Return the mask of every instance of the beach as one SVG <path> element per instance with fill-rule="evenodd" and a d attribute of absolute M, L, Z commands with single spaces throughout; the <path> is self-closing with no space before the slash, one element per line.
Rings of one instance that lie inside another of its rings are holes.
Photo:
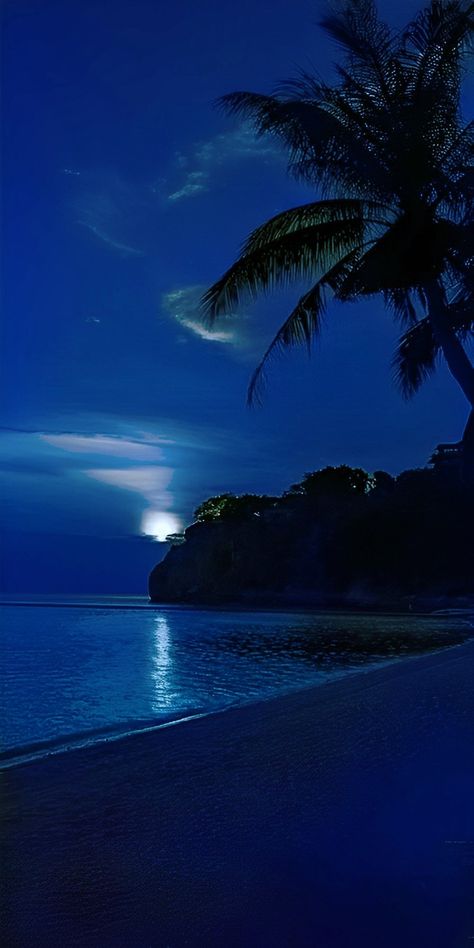
<path fill-rule="evenodd" d="M 414 658 L 281 697 L 218 713 L 150 733 L 63 754 L 11 769 L 3 774 L 5 827 L 4 855 L 9 872 L 4 893 L 6 942 L 16 946 L 68 945 L 107 946 L 317 946 L 321 948 L 357 948 L 361 946 L 460 948 L 474 943 L 474 642 Z"/>

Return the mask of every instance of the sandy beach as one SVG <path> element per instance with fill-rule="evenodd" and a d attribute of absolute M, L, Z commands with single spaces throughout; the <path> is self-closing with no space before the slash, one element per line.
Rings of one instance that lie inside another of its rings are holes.
<path fill-rule="evenodd" d="M 409 659 L 296 694 L 221 713 L 159 731 L 13 768 L 4 774 L 5 852 L 8 875 L 4 921 L 9 946 L 63 945 L 112 946 L 317 946 L 323 948 L 356 948 L 360 946 L 461 948 L 474 943 L 474 642 L 433 654 Z"/>

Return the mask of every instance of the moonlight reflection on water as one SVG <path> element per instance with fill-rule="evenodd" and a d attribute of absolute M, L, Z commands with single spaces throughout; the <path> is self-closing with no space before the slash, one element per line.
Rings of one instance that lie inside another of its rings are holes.
<path fill-rule="evenodd" d="M 166 617 L 162 615 L 157 617 L 152 642 L 151 676 L 154 689 L 154 697 L 152 701 L 152 709 L 159 712 L 174 707 L 175 696 L 172 686 L 172 670 L 173 666 L 171 634 L 169 624 Z"/>

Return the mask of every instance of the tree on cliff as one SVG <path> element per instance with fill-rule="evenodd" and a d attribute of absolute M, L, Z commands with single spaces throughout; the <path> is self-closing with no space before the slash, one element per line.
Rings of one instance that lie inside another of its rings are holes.
<path fill-rule="evenodd" d="M 240 257 L 204 297 L 203 304 L 209 321 L 235 310 L 243 297 L 255 298 L 260 292 L 301 279 L 311 284 L 275 336 L 254 373 L 249 388 L 249 402 L 259 397 L 269 360 L 280 351 L 299 342 L 308 344 L 319 333 L 328 296 L 344 302 L 379 293 L 405 327 L 395 358 L 397 380 L 405 395 L 412 395 L 435 368 L 441 352 L 473 410 L 474 406 L 474 368 L 462 344 L 474 330 L 474 122 L 465 123 L 461 114 L 460 95 L 464 65 L 474 35 L 474 4 L 463 0 L 433 0 L 399 35 L 379 19 L 373 0 L 348 0 L 322 21 L 322 27 L 343 51 L 336 84 L 329 85 L 307 72 L 286 83 L 273 95 L 237 91 L 220 100 L 227 112 L 249 120 L 258 134 L 278 136 L 289 152 L 289 172 L 315 189 L 321 199 L 280 213 L 256 229 L 247 239 Z M 469 427 L 474 440 L 474 414 Z"/>
<path fill-rule="evenodd" d="M 207 499 L 198 506 L 194 512 L 194 520 L 202 522 L 210 522 L 218 520 L 237 520 L 257 514 L 264 510 L 274 506 L 278 498 L 266 495 L 246 494 L 237 496 L 231 493 L 225 493 Z"/>
<path fill-rule="evenodd" d="M 341 498 L 345 496 L 351 497 L 369 493 L 375 484 L 375 480 L 364 470 L 360 468 L 353 468 L 347 465 L 341 465 L 337 467 L 329 466 L 313 472 L 306 473 L 303 479 L 300 483 L 293 485 L 286 494 L 290 496 L 296 494 L 304 495 L 310 497 L 330 496 Z"/>

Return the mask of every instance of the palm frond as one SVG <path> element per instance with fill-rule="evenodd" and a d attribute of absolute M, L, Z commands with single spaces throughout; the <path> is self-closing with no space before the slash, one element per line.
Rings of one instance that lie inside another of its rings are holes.
<path fill-rule="evenodd" d="M 389 227 L 391 222 L 387 216 L 390 212 L 390 207 L 375 201 L 365 202 L 358 199 L 342 199 L 338 198 L 310 203 L 292 208 L 278 214 L 252 232 L 243 245 L 242 253 L 247 254 L 260 249 L 275 241 L 287 235 L 298 231 L 328 223 L 359 222 L 361 226 L 376 225 L 383 227 Z"/>
<path fill-rule="evenodd" d="M 452 60 L 453 55 L 456 59 L 468 49 L 474 35 L 474 3 L 463 0 L 432 0 L 429 4 L 420 11 L 404 33 L 404 52 L 410 62 L 416 64 L 418 84 L 421 85 L 430 81 L 434 73 Z"/>
<path fill-rule="evenodd" d="M 289 120 L 290 116 L 282 103 L 275 96 L 243 91 L 239 91 L 221 96 L 217 101 L 217 106 L 227 114 L 248 121 L 258 134 L 272 133 L 279 134 L 284 130 Z"/>
<path fill-rule="evenodd" d="M 293 345 L 304 343 L 309 347 L 313 335 L 320 333 L 322 317 L 326 306 L 326 301 L 322 281 L 318 281 L 299 301 L 268 347 L 263 357 L 252 374 L 247 393 L 247 405 L 252 406 L 256 403 L 260 403 L 262 391 L 266 383 L 266 372 L 269 361 L 282 350 Z"/>
<path fill-rule="evenodd" d="M 474 22 L 472 12 L 474 5 L 463 0 L 431 0 L 405 31 L 399 60 L 405 77 L 405 88 L 400 116 L 400 131 L 405 127 L 405 144 L 401 147 L 402 164 L 413 169 L 413 182 L 418 181 L 421 188 L 429 179 L 434 186 L 437 194 L 450 192 L 445 179 L 452 179 L 453 163 L 447 163 L 447 157 L 451 152 L 455 155 L 460 126 L 460 93 L 465 56 L 472 39 Z"/>
<path fill-rule="evenodd" d="M 248 121 L 257 135 L 271 135 L 280 139 L 288 151 L 288 170 L 294 177 L 319 186 L 322 192 L 329 191 L 346 196 L 350 194 L 387 200 L 394 196 L 381 147 L 381 134 L 371 134 L 369 117 L 364 118 L 363 112 L 337 91 L 318 83 L 312 99 L 294 93 L 293 98 L 284 98 L 237 91 L 221 98 L 218 103 L 227 113 Z"/>
<path fill-rule="evenodd" d="M 268 291 L 277 286 L 287 285 L 297 280 L 311 278 L 333 266 L 343 256 L 360 246 L 364 235 L 363 221 L 359 218 L 339 221 L 330 221 L 313 226 L 308 226 L 282 236 L 242 255 L 230 269 L 203 296 L 201 304 L 205 317 L 211 325 L 218 316 L 234 311 L 243 298 L 255 299 L 260 291 Z"/>
<path fill-rule="evenodd" d="M 397 46 L 397 40 L 387 25 L 379 20 L 375 3 L 371 0 L 346 0 L 339 10 L 323 18 L 320 25 L 343 50 L 347 56 L 351 73 L 359 78 L 364 86 L 373 94 L 380 95 L 386 105 L 390 105 L 393 79 L 394 75 L 392 67 Z"/>
<path fill-rule="evenodd" d="M 427 7 L 421 11 L 406 31 L 404 39 L 405 63 L 411 72 L 414 101 L 428 112 L 440 129 L 456 125 L 456 113 L 458 109 L 463 61 L 472 44 L 474 33 L 474 3 L 463 0 L 431 0 Z"/>
<path fill-rule="evenodd" d="M 409 290 L 396 288 L 386 289 L 383 293 L 385 303 L 394 313 L 396 319 L 402 324 L 413 326 L 417 321 L 417 312 Z"/>
<path fill-rule="evenodd" d="M 440 353 L 440 347 L 434 336 L 428 317 L 424 317 L 401 336 L 393 360 L 396 382 L 405 398 L 409 398 L 417 392 L 425 380 L 435 371 L 437 358 Z M 464 341 L 474 334 L 474 293 L 469 296 L 462 296 L 450 304 L 448 312 L 451 324 L 458 337 Z"/>
<path fill-rule="evenodd" d="M 428 318 L 424 318 L 401 336 L 393 360 L 393 365 L 396 384 L 407 399 L 414 395 L 435 370 L 438 350 Z"/>
<path fill-rule="evenodd" d="M 310 349 L 312 339 L 320 333 L 324 314 L 326 307 L 326 289 L 336 292 L 339 284 L 344 275 L 351 267 L 361 251 L 357 248 L 351 251 L 339 260 L 334 266 L 330 267 L 309 291 L 303 295 L 271 342 L 253 373 L 248 387 L 247 402 L 249 406 L 261 401 L 261 394 L 266 382 L 268 365 L 271 360 L 287 348 L 300 344 L 305 344 Z"/>

